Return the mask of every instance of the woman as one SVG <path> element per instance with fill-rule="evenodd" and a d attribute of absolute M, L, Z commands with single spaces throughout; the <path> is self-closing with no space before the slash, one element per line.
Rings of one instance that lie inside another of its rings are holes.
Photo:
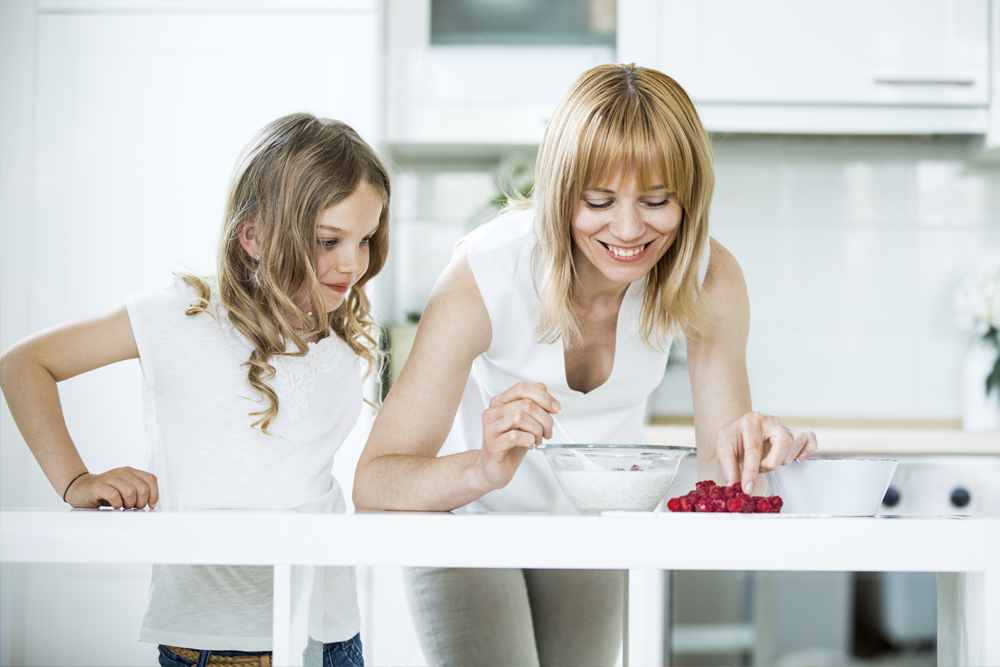
<path fill-rule="evenodd" d="M 745 359 L 749 322 L 748 298 L 739 265 L 728 251 L 708 236 L 708 215 L 714 182 L 710 142 L 687 95 L 673 80 L 659 72 L 630 65 L 601 65 L 581 75 L 557 107 L 540 146 L 533 198 L 473 232 L 460 243 L 428 302 L 411 355 L 379 414 L 357 469 L 353 499 L 358 508 L 450 511 L 473 503 L 489 509 L 552 511 L 562 497 L 541 454 L 529 450 L 552 436 L 553 414 L 576 440 L 597 443 L 642 443 L 646 399 L 663 377 L 673 331 L 685 333 L 694 405 L 699 477 L 732 484 L 741 480 L 745 492 L 753 493 L 759 472 L 810 456 L 816 449 L 815 435 L 788 430 L 775 418 L 752 412 Z M 426 656 L 431 664 L 614 664 L 621 641 L 621 575 L 613 572 L 465 570 L 409 570 L 409 593 Z"/>

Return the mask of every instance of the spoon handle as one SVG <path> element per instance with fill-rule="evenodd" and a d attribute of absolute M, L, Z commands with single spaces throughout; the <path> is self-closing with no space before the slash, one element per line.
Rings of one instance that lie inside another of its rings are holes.
<path fill-rule="evenodd" d="M 561 438 L 568 444 L 576 444 L 576 442 L 567 432 L 558 419 L 553 414 L 552 417 L 554 430 L 558 432 Z"/>

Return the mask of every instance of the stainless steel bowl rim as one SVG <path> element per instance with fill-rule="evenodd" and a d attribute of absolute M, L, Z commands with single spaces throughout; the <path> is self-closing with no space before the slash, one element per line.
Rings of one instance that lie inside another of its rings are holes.
<path fill-rule="evenodd" d="M 558 450 L 576 449 L 581 450 L 644 450 L 660 452 L 683 452 L 692 453 L 696 451 L 695 447 L 657 445 L 627 444 L 574 444 L 545 443 L 535 446 L 535 449 L 543 450 L 547 449 Z"/>

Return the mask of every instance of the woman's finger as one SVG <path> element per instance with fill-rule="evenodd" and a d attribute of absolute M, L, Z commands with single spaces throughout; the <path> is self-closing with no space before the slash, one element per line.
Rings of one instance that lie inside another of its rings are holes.
<path fill-rule="evenodd" d="M 526 382 L 519 382 L 500 394 L 493 397 L 490 402 L 490 408 L 494 408 L 523 399 L 531 400 L 544 410 L 551 412 L 559 412 L 561 407 L 556 399 L 549 394 L 544 384 L 540 383 L 531 384 Z"/>
<path fill-rule="evenodd" d="M 716 457 L 722 470 L 727 486 L 736 483 L 740 478 L 740 474 L 737 451 L 740 446 L 739 440 L 739 430 L 731 428 L 726 428 L 720 433 L 717 444 L 716 453 Z"/>
<path fill-rule="evenodd" d="M 762 421 L 764 439 L 770 444 L 770 449 L 761 461 L 760 466 L 760 471 L 772 471 L 783 465 L 785 459 L 794 445 L 794 438 L 787 428 L 782 425 L 775 417 L 765 417 Z"/>
<path fill-rule="evenodd" d="M 744 493 L 752 494 L 763 456 L 764 436 L 762 425 L 762 417 L 756 413 L 751 413 L 742 419 L 741 433 L 743 448 L 742 486 Z"/>
<path fill-rule="evenodd" d="M 792 446 L 786 454 L 784 460 L 782 461 L 782 465 L 787 465 L 794 462 L 808 443 L 806 436 L 800 431 L 793 429 L 788 429 L 788 430 L 792 437 Z"/>
<path fill-rule="evenodd" d="M 796 458 L 800 461 L 804 461 L 818 450 L 818 444 L 816 436 L 813 431 L 805 431 L 803 434 L 808 442 Z"/>
<path fill-rule="evenodd" d="M 551 437 L 552 421 L 550 415 L 533 401 L 528 399 L 523 399 L 516 402 L 488 409 L 483 414 L 483 426 L 485 438 L 493 437 L 512 430 L 521 430 L 532 434 L 538 445 L 543 437 Z"/>

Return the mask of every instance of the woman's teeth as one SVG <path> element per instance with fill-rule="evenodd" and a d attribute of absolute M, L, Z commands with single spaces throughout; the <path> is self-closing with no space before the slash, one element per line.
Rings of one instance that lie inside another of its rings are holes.
<path fill-rule="evenodd" d="M 645 250 L 648 244 L 645 244 L 641 247 L 630 249 L 624 249 L 606 244 L 604 244 L 615 256 L 629 258 Z"/>

